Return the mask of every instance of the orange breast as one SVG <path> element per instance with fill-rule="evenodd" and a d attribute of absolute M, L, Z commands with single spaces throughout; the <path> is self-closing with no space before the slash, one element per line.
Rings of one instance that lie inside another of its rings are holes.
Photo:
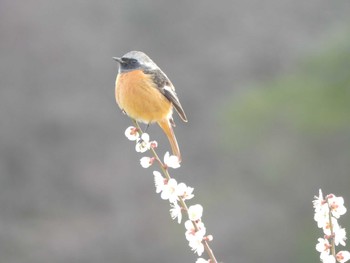
<path fill-rule="evenodd" d="M 172 113 L 172 103 L 160 92 L 152 81 L 149 75 L 143 73 L 142 70 L 135 70 L 117 75 L 116 81 L 115 94 L 117 103 L 121 109 L 125 111 L 131 118 L 147 123 L 159 121 L 163 119 L 168 119 Z"/>

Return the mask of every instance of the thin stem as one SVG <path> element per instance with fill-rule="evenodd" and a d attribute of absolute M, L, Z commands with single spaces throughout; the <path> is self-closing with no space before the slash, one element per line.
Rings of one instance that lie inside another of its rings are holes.
<path fill-rule="evenodd" d="M 161 168 L 164 175 L 166 176 L 167 180 L 170 180 L 171 178 L 167 170 L 160 159 L 158 155 L 154 149 L 154 148 L 151 147 L 150 149 L 153 154 L 155 158 L 158 162 L 159 163 Z M 136 127 L 142 136 L 143 132 L 139 125 L 137 121 L 133 120 L 132 120 L 135 125 L 135 126 Z"/>
<path fill-rule="evenodd" d="M 332 219 L 331 207 L 330 206 L 328 202 L 328 198 L 327 200 L 327 202 L 329 209 L 329 214 L 328 212 L 329 221 L 331 236 L 331 252 L 334 257 L 336 257 L 335 244 L 335 236 L 333 228 Z"/>
<path fill-rule="evenodd" d="M 151 147 L 150 150 L 159 164 L 161 169 L 167 180 L 169 180 L 172 178 L 171 177 L 166 167 L 160 159 L 158 155 L 153 147 Z M 217 263 L 217 261 L 211 248 L 206 240 L 202 240 L 202 242 L 207 253 L 210 258 L 210 263 Z M 179 196 L 179 198 L 180 206 L 181 206 L 183 210 L 185 210 L 188 215 L 188 208 L 183 198 Z M 138 123 L 136 120 L 132 120 L 135 126 L 138 130 L 141 135 L 142 135 L 143 132 Z M 199 231 L 199 226 L 198 228 L 197 222 L 193 221 L 191 221 L 196 231 Z"/>

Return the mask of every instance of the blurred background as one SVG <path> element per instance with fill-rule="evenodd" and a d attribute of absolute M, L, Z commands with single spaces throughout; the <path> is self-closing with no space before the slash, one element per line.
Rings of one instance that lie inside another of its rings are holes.
<path fill-rule="evenodd" d="M 135 152 L 134 145 L 124 137 L 124 131 L 132 122 L 118 110 L 114 97 L 114 82 L 118 67 L 112 56 L 121 56 L 131 50 L 143 50 L 165 71 L 174 84 L 190 122 L 185 124 L 175 115 L 177 126 L 175 130 L 183 156 L 182 168 L 171 172 L 176 179 L 195 188 L 195 197 L 189 204 L 202 203 L 208 233 L 214 236 L 212 248 L 220 262 L 319 262 L 319 255 L 314 248 L 321 233 L 313 219 L 312 199 L 319 189 L 345 197 L 345 205 L 350 206 L 350 52 L 349 1 L 308 0 L 304 1 L 281 0 L 225 1 L 105 1 L 1 0 L 0 8 L 0 262 L 12 263 L 107 262 L 195 262 L 196 257 L 187 245 L 184 226 L 173 222 L 168 214 L 169 204 L 155 193 L 152 172 L 157 166 L 146 170 L 140 167 L 139 159 L 143 156 Z M 169 148 L 168 141 L 155 124 L 148 131 L 159 143 L 160 156 Z M 350 215 L 345 215 L 339 222 L 344 227 L 350 230 Z"/>

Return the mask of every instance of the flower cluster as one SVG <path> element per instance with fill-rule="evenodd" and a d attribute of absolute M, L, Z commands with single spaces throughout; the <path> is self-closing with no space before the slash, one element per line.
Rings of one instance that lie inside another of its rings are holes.
<path fill-rule="evenodd" d="M 143 133 L 138 128 L 131 126 L 126 129 L 125 134 L 128 139 L 136 142 L 136 151 L 142 153 L 152 149 L 154 157 L 145 156 L 140 159 L 140 163 L 143 168 L 149 168 L 156 160 L 160 165 L 164 176 L 158 171 L 153 171 L 156 193 L 158 193 L 163 200 L 169 200 L 170 206 L 170 215 L 173 220 L 177 220 L 179 224 L 182 222 L 183 214 L 187 215 L 188 220 L 186 220 L 184 224 L 186 229 L 185 236 L 191 249 L 200 256 L 204 253 L 206 242 L 213 239 L 212 235 L 206 235 L 206 229 L 202 221 L 203 207 L 199 204 L 194 205 L 187 207 L 185 201 L 194 198 L 193 188 L 188 186 L 184 183 L 178 183 L 175 179 L 170 177 L 168 170 L 171 168 L 175 169 L 180 167 L 180 163 L 178 157 L 170 154 L 167 151 L 162 162 L 154 150 L 157 146 L 157 142 L 155 141 L 150 142 L 149 134 Z M 196 262 L 198 263 L 211 262 L 216 262 L 215 258 L 210 260 L 206 260 L 202 258 L 198 258 Z"/>
<path fill-rule="evenodd" d="M 340 245 L 345 246 L 346 235 L 346 231 L 338 224 L 338 220 L 340 216 L 345 214 L 347 210 L 344 205 L 344 200 L 342 197 L 338 197 L 333 194 L 330 194 L 324 197 L 320 188 L 319 192 L 319 196 L 315 196 L 315 198 L 313 201 L 313 205 L 315 213 L 314 215 L 314 219 L 317 223 L 318 227 L 323 229 L 324 237 L 322 238 L 318 238 L 318 244 L 316 245 L 316 249 L 320 254 L 320 258 L 322 262 L 327 263 L 335 263 L 336 261 L 342 263 L 348 261 L 350 258 L 350 252 L 346 251 L 339 251 L 337 254 L 334 247 Z"/>
<path fill-rule="evenodd" d="M 156 188 L 156 192 L 160 193 L 162 200 L 169 200 L 171 208 L 170 210 L 170 214 L 173 220 L 177 219 L 177 222 L 180 224 L 182 220 L 182 214 L 184 210 L 187 211 L 188 220 L 185 222 L 185 226 L 186 230 L 185 235 L 191 249 L 196 252 L 200 257 L 204 251 L 204 245 L 202 241 L 206 239 L 210 240 L 205 236 L 206 232 L 206 229 L 201 219 L 203 212 L 203 207 L 199 204 L 193 205 L 187 208 L 185 201 L 193 198 L 193 188 L 185 185 L 183 182 L 178 184 L 176 180 L 172 178 L 168 180 L 161 175 L 158 171 L 153 171 Z"/>
<path fill-rule="evenodd" d="M 132 141 L 136 141 L 136 145 L 135 148 L 136 152 L 138 152 L 143 153 L 152 148 L 156 148 L 157 146 L 157 142 L 155 141 L 151 141 L 150 143 L 149 135 L 146 133 L 142 133 L 140 136 L 140 133 L 138 129 L 136 127 L 130 126 L 125 131 L 125 135 L 128 139 Z"/>

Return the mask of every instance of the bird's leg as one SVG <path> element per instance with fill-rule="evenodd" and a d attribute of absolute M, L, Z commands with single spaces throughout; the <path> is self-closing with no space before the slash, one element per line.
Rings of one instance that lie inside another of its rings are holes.
<path fill-rule="evenodd" d="M 146 127 L 144 132 L 148 132 L 147 131 L 150 125 L 150 123 L 148 123 Z"/>
<path fill-rule="evenodd" d="M 139 134 L 140 136 L 138 140 L 137 141 L 137 142 L 142 143 L 143 141 L 141 137 L 141 135 L 143 132 L 140 127 L 138 122 L 136 122 L 138 121 L 132 118 L 132 119 L 133 124 L 134 122 L 135 128 Z"/>

